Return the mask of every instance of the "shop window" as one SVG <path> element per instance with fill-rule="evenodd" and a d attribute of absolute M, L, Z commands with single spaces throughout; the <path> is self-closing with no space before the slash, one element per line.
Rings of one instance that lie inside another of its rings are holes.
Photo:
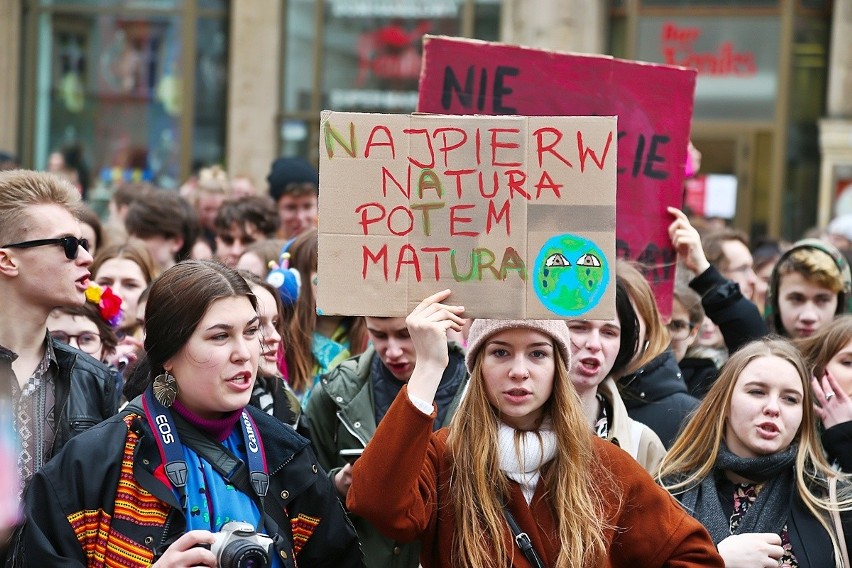
<path fill-rule="evenodd" d="M 704 7 L 737 8 L 760 7 L 777 7 L 780 0 L 640 0 L 643 6 L 652 7 Z"/>
<path fill-rule="evenodd" d="M 283 98 L 283 118 L 280 129 L 282 154 L 315 157 L 317 117 L 321 110 L 396 113 L 410 113 L 416 109 L 418 84 L 422 57 L 422 38 L 426 34 L 475 37 L 486 40 L 497 40 L 499 36 L 500 0 L 328 0 L 319 3 L 315 0 L 290 0 L 287 4 L 287 31 L 284 49 Z M 323 38 L 319 46 L 315 44 L 315 37 Z"/>
<path fill-rule="evenodd" d="M 126 9 L 156 9 L 160 10 L 167 9 L 177 9 L 180 5 L 180 0 L 42 0 L 39 4 L 43 7 L 101 7 L 113 9 L 117 8 Z"/>
<path fill-rule="evenodd" d="M 195 96 L 192 143 L 192 160 L 193 170 L 200 165 L 209 165 L 223 162 L 225 150 L 227 87 L 227 58 L 228 44 L 227 21 L 222 18 L 198 18 L 194 91 Z"/>
<path fill-rule="evenodd" d="M 786 159 L 786 184 L 784 196 L 785 202 L 782 231 L 789 238 L 799 238 L 815 223 L 817 210 L 820 164 L 819 136 L 817 122 L 825 113 L 827 81 L 827 58 L 831 24 L 827 18 L 800 16 L 795 19 L 789 90 L 788 123 Z"/>
<path fill-rule="evenodd" d="M 227 43 L 227 19 L 223 1 L 201 0 L 206 9 L 199 11 L 197 3 L 172 0 L 101 1 L 93 0 L 58 0 L 40 3 L 31 15 L 35 23 L 37 53 L 25 64 L 34 71 L 28 88 L 32 120 L 25 143 L 33 168 L 44 169 L 64 155 L 67 175 L 78 178 L 79 187 L 91 191 L 86 197 L 96 200 L 108 197 L 106 190 L 119 180 L 146 180 L 168 189 L 179 186 L 193 162 L 221 162 L 224 157 Z M 193 22 L 196 45 L 185 44 L 186 21 Z M 187 90 L 186 78 L 193 78 L 193 89 Z"/>

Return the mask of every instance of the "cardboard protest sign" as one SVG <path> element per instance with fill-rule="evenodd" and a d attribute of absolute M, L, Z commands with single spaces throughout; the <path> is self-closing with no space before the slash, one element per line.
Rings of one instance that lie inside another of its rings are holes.
<path fill-rule="evenodd" d="M 621 60 L 606 56 L 559 53 L 473 40 L 428 36 L 424 40 L 424 52 L 419 91 L 418 111 L 433 113 L 543 116 L 548 115 L 594 115 L 618 117 L 618 147 L 617 256 L 640 261 L 654 290 L 662 313 L 670 314 L 676 256 L 668 238 L 667 227 L 673 219 L 666 211 L 666 206 L 682 207 L 682 188 L 696 77 L 694 69 Z"/>
<path fill-rule="evenodd" d="M 466 317 L 555 319 L 586 314 L 607 319 L 614 318 L 616 123 L 615 117 L 509 117 L 366 114 L 323 111 L 321 125 L 320 158 L 320 207 L 317 309 L 322 314 L 405 316 L 426 296 L 448 287 L 454 292 L 449 301 L 466 306 Z"/>

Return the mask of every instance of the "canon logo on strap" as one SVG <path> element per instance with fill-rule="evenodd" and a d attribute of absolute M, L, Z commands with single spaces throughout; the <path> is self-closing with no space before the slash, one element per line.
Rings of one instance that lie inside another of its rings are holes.
<path fill-rule="evenodd" d="M 174 437 L 171 432 L 171 427 L 169 420 L 164 414 L 159 414 L 154 418 L 162 440 L 164 444 L 170 444 L 175 441 Z"/>
<path fill-rule="evenodd" d="M 247 436 L 248 442 L 248 449 L 253 453 L 258 453 L 259 448 L 258 446 L 257 439 L 254 432 L 251 421 L 245 411 L 242 415 L 242 418 Z"/>

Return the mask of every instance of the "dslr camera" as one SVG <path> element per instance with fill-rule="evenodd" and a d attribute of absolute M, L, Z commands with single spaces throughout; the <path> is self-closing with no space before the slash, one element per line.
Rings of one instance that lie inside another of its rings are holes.
<path fill-rule="evenodd" d="M 273 539 L 267 535 L 257 533 L 252 525 L 248 523 L 231 521 L 222 526 L 220 531 L 215 534 L 216 539 L 210 547 L 211 552 L 215 555 L 219 568 L 264 568 L 272 565 L 270 559 L 273 552 Z"/>

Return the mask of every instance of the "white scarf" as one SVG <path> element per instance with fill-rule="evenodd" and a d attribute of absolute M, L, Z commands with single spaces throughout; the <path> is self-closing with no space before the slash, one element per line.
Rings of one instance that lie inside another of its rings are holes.
<path fill-rule="evenodd" d="M 500 464 L 500 469 L 511 479 L 520 485 L 524 496 L 528 504 L 530 503 L 541 475 L 540 468 L 554 458 L 556 451 L 556 437 L 549 419 L 544 421 L 538 431 L 532 431 L 520 432 L 500 421 L 498 432 L 498 448 Z M 518 434 L 518 447 L 516 448 L 515 435 Z"/>

